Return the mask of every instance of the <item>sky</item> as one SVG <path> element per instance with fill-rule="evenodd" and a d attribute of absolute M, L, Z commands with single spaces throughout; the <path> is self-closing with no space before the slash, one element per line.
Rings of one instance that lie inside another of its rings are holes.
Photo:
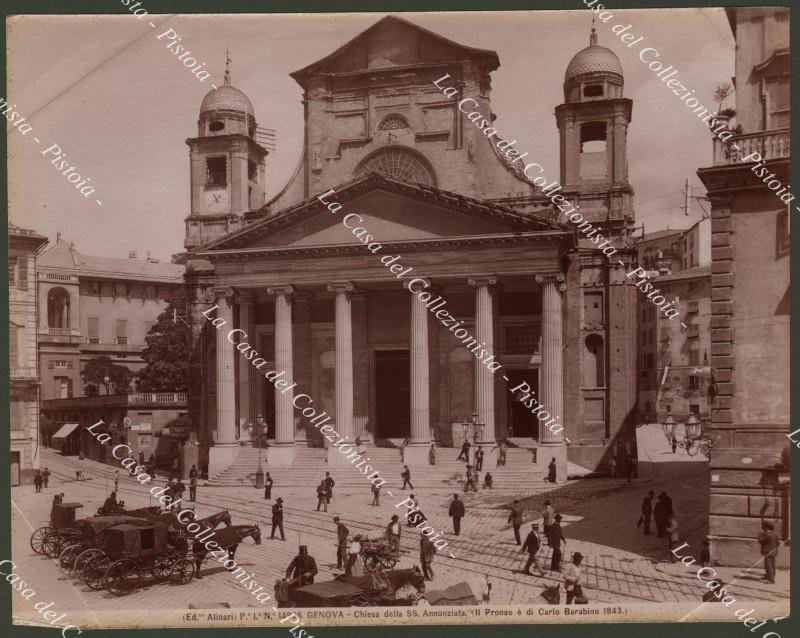
<path fill-rule="evenodd" d="M 156 15 L 136 16 L 19 16 L 8 23 L 8 100 L 34 129 L 24 136 L 8 125 L 10 222 L 55 238 L 58 232 L 84 254 L 125 258 L 131 250 L 165 260 L 183 249 L 184 221 L 189 212 L 189 159 L 185 139 L 196 136 L 199 107 L 211 85 L 222 83 L 226 48 L 230 49 L 233 85 L 246 93 L 254 104 L 258 125 L 277 131 L 277 150 L 267 158 L 267 200 L 285 185 L 300 159 L 303 132 L 302 91 L 289 74 L 327 55 L 385 16 L 384 12 L 346 14 Z M 714 89 L 734 76 L 734 41 L 723 9 L 711 9 L 612 10 L 613 20 L 596 23 L 600 43 L 616 52 L 625 72 L 625 96 L 633 100 L 633 118 L 628 131 L 629 180 L 634 188 L 637 224 L 644 224 L 647 233 L 664 228 L 687 228 L 701 217 L 702 208 L 695 202 L 689 217 L 682 213 L 684 179 L 689 178 L 692 195 L 706 194 L 694 171 L 712 163 L 711 131 L 637 57 L 644 46 L 656 47 L 664 64 L 677 68 L 679 78 L 707 107 L 713 104 Z M 589 44 L 590 10 L 561 11 L 397 13 L 404 18 L 462 44 L 497 51 L 502 66 L 492 74 L 492 109 L 497 115 L 496 127 L 507 137 L 512 137 L 552 174 L 558 175 L 558 133 L 553 109 L 563 101 L 563 74 L 573 54 Z M 168 38 L 156 39 L 170 27 L 178 32 L 183 44 L 212 74 L 202 83 L 166 48 Z M 90 177 L 96 192 L 85 199 L 50 162 L 56 155 L 41 153 L 56 143 L 82 178 Z M 630 24 L 631 32 L 644 39 L 632 48 L 625 46 L 611 30 L 615 24 Z"/>

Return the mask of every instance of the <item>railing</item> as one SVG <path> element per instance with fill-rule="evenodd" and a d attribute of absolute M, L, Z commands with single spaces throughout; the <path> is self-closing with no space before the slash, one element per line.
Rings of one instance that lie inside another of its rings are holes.
<path fill-rule="evenodd" d="M 172 404 L 187 404 L 187 393 L 140 393 L 127 395 L 129 404 L 137 405 L 142 403 L 153 404 L 159 404 L 163 403 Z"/>
<path fill-rule="evenodd" d="M 43 329 L 43 332 L 52 336 L 80 336 L 80 331 L 75 329 L 67 328 L 58 328 L 48 327 Z"/>
<path fill-rule="evenodd" d="M 65 281 L 73 281 L 78 282 L 78 277 L 74 275 L 69 274 L 53 273 L 48 273 L 45 274 L 46 279 L 50 280 Z"/>
<path fill-rule="evenodd" d="M 42 409 L 92 408 L 105 407 L 123 407 L 131 405 L 141 406 L 146 405 L 153 407 L 187 407 L 187 394 L 178 392 L 164 392 L 162 393 L 149 393 L 119 394 L 90 397 L 77 397 L 66 399 L 50 399 L 42 401 Z"/>
<path fill-rule="evenodd" d="M 747 160 L 744 159 L 757 152 L 762 160 L 767 160 L 790 157 L 790 147 L 789 128 L 771 130 L 733 136 L 726 142 L 721 141 L 717 136 L 713 137 L 714 149 L 714 165 L 728 165 L 756 161 L 758 155 Z"/>

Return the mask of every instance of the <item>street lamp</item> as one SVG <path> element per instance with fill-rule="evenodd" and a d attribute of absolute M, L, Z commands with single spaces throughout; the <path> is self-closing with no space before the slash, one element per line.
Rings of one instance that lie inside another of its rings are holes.
<path fill-rule="evenodd" d="M 692 440 L 696 438 L 700 435 L 701 427 L 701 423 L 696 414 L 692 412 L 689 416 L 685 426 L 686 428 L 686 435 L 688 439 Z"/>
<path fill-rule="evenodd" d="M 259 414 L 257 418 L 256 430 L 258 439 L 258 468 L 255 476 L 256 482 L 255 487 L 259 489 L 264 488 L 264 473 L 261 466 L 262 458 L 262 437 L 263 417 Z"/>
<path fill-rule="evenodd" d="M 670 443 L 674 435 L 676 424 L 673 415 L 670 413 L 668 413 L 662 424 L 662 426 L 665 436 Z"/>

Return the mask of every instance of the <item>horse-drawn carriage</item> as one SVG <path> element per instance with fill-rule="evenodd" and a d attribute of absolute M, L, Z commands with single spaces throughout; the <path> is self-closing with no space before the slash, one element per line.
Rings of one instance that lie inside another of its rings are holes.
<path fill-rule="evenodd" d="M 106 546 L 106 530 L 124 523 L 145 525 L 149 523 L 145 519 L 128 516 L 97 516 L 76 521 L 76 527 L 80 532 L 80 537 L 75 539 L 78 542 L 65 544 L 58 556 L 58 563 L 62 570 L 68 577 L 75 573 L 81 574 L 86 562 L 91 556 L 103 553 Z"/>
<path fill-rule="evenodd" d="M 75 541 L 80 538 L 81 532 L 76 525 L 75 511 L 84 506 L 80 503 L 71 502 L 69 503 L 54 503 L 51 509 L 49 526 L 40 527 L 31 534 L 30 545 L 35 553 L 53 558 L 57 557 L 64 544 L 70 540 Z"/>
<path fill-rule="evenodd" d="M 141 582 L 143 571 L 149 571 L 156 581 L 164 581 L 169 579 L 178 584 L 185 584 L 191 581 L 194 575 L 194 565 L 175 548 L 169 545 L 167 540 L 168 528 L 166 524 L 149 522 L 139 519 L 136 523 L 128 522 L 109 527 L 104 534 L 106 549 L 88 559 L 83 570 L 84 581 L 91 589 L 98 590 L 104 588 L 112 594 L 120 596 L 128 594 L 136 590 Z"/>
<path fill-rule="evenodd" d="M 344 575 L 333 580 L 296 587 L 295 583 L 300 579 L 294 581 L 280 580 L 275 582 L 275 598 L 280 607 L 330 607 L 407 606 L 414 605 L 425 590 L 424 577 L 417 566 L 408 569 L 377 571 L 361 577 Z"/>

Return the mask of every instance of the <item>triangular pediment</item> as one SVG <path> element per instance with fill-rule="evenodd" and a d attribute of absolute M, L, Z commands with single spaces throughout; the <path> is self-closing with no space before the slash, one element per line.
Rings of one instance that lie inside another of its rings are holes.
<path fill-rule="evenodd" d="M 485 59 L 489 64 L 488 72 L 500 66 L 496 52 L 462 45 L 396 16 L 386 16 L 335 51 L 324 58 L 290 75 L 301 84 L 305 86 L 305 79 L 312 74 L 349 73 L 394 67 L 447 62 L 479 58 Z"/>
<path fill-rule="evenodd" d="M 298 248 L 364 245 L 366 233 L 379 242 L 408 242 L 538 232 L 564 232 L 564 227 L 555 222 L 431 187 L 377 173 L 368 173 L 333 189 L 254 223 L 243 229 L 214 241 L 198 250 L 203 253 L 239 249 L 266 248 Z"/>

